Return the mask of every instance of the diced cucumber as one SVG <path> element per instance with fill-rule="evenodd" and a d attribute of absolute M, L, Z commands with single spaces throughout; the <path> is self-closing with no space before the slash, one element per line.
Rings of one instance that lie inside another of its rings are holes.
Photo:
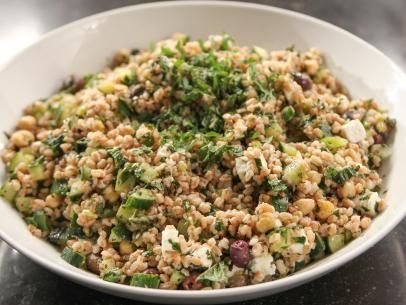
<path fill-rule="evenodd" d="M 18 191 L 11 181 L 5 181 L 1 188 L 0 189 L 0 196 L 4 198 L 6 201 L 10 203 L 14 201 L 14 199 L 16 196 Z"/>
<path fill-rule="evenodd" d="M 135 72 L 131 70 L 132 69 L 119 67 L 120 68 L 116 68 L 115 73 L 117 73 L 118 77 L 122 83 L 128 86 L 130 86 L 136 82 L 136 77 Z"/>
<path fill-rule="evenodd" d="M 341 137 L 337 136 L 332 136 L 328 137 L 325 137 L 320 140 L 323 143 L 327 146 L 327 148 L 334 151 L 340 148 L 345 147 L 348 143 L 349 142 L 345 139 Z"/>
<path fill-rule="evenodd" d="M 119 208 L 116 214 L 117 219 L 124 223 L 127 223 L 131 217 L 133 217 L 136 211 L 136 208 L 134 207 L 127 206 L 124 204 L 122 204 Z"/>
<path fill-rule="evenodd" d="M 282 228 L 280 229 L 275 231 L 269 234 L 269 239 L 271 239 L 271 236 L 276 233 L 279 233 L 280 235 L 280 240 L 277 242 L 273 244 L 272 243 L 271 250 L 274 252 L 280 252 L 285 249 L 289 247 L 291 239 L 291 234 L 290 229 L 286 228 Z"/>
<path fill-rule="evenodd" d="M 120 269 L 116 268 L 111 268 L 113 269 L 109 270 L 103 274 L 103 280 L 110 282 L 114 282 L 115 283 L 120 282 L 121 278 L 121 273 Z"/>
<path fill-rule="evenodd" d="M 344 234 L 344 238 L 345 244 L 349 243 L 353 238 L 352 237 L 352 232 L 350 230 L 346 229 L 345 228 Z"/>
<path fill-rule="evenodd" d="M 81 180 L 86 181 L 88 181 L 90 179 L 91 175 L 91 170 L 88 166 L 84 166 L 80 168 L 80 176 Z"/>
<path fill-rule="evenodd" d="M 171 282 L 176 285 L 179 285 L 184 280 L 185 276 L 185 275 L 178 270 L 174 270 L 174 271 L 171 276 L 170 278 L 170 282 Z"/>
<path fill-rule="evenodd" d="M 304 260 L 300 261 L 296 261 L 295 264 L 294 271 L 296 272 L 304 268 L 306 264 Z"/>
<path fill-rule="evenodd" d="M 130 195 L 129 196 L 126 201 L 125 205 L 139 209 L 147 209 L 152 205 L 155 200 L 155 196 L 153 194 L 151 190 L 143 188 L 139 189 Z"/>
<path fill-rule="evenodd" d="M 19 151 L 14 155 L 8 164 L 7 169 L 10 172 L 14 172 L 17 166 L 21 164 L 23 164 L 27 166 L 34 161 L 35 157 L 31 154 L 25 153 L 23 151 Z"/>
<path fill-rule="evenodd" d="M 124 225 L 120 224 L 117 225 L 111 229 L 111 232 L 109 237 L 109 241 L 113 243 L 118 243 L 124 240 L 130 240 L 131 238 L 131 232 L 128 231 Z"/>
<path fill-rule="evenodd" d="M 281 114 L 284 121 L 289 122 L 295 115 L 295 109 L 291 106 L 287 106 L 283 108 Z"/>
<path fill-rule="evenodd" d="M 270 126 L 266 128 L 265 133 L 266 137 L 276 137 L 280 136 L 283 132 L 282 128 L 281 127 L 278 122 L 274 121 L 273 120 L 270 124 Z"/>
<path fill-rule="evenodd" d="M 295 160 L 295 161 L 286 166 L 284 170 L 283 177 L 285 181 L 292 185 L 296 185 L 300 183 L 306 176 L 306 170 L 303 161 L 299 160 Z"/>
<path fill-rule="evenodd" d="M 336 234 L 338 235 L 329 236 L 327 239 L 327 245 L 330 252 L 333 253 L 337 252 L 339 250 L 344 247 L 345 243 L 345 238 L 344 234 Z"/>
<path fill-rule="evenodd" d="M 279 212 L 284 212 L 288 211 L 289 204 L 288 199 L 287 197 L 281 197 L 283 198 L 276 197 L 272 197 L 272 205 L 278 213 Z"/>
<path fill-rule="evenodd" d="M 56 245 L 61 246 L 65 245 L 69 237 L 69 231 L 63 228 L 57 228 L 49 233 L 48 238 L 50 242 Z"/>
<path fill-rule="evenodd" d="M 158 177 L 158 172 L 151 166 L 147 163 L 142 163 L 140 167 L 143 171 L 143 172 L 140 177 L 141 182 L 150 183 L 155 179 Z"/>
<path fill-rule="evenodd" d="M 103 80 L 99 82 L 98 88 L 101 92 L 105 94 L 109 94 L 113 92 L 114 90 L 114 83 L 108 80 Z"/>
<path fill-rule="evenodd" d="M 68 190 L 68 184 L 66 180 L 64 179 L 56 179 L 55 181 L 54 179 L 50 190 L 51 195 L 52 194 L 56 194 L 57 195 L 64 196 L 67 194 Z"/>
<path fill-rule="evenodd" d="M 32 214 L 32 202 L 33 198 L 31 197 L 17 197 L 16 200 L 16 206 L 17 208 L 21 213 L 29 215 Z"/>
<path fill-rule="evenodd" d="M 310 253 L 310 257 L 315 258 L 317 258 L 323 255 L 324 255 L 326 248 L 324 241 L 318 233 L 315 233 L 315 241 L 316 245 L 314 249 L 312 249 Z"/>
<path fill-rule="evenodd" d="M 126 226 L 130 231 L 135 232 L 143 233 L 144 232 L 157 220 L 157 216 L 156 215 L 150 216 L 140 214 L 136 214 L 128 219 L 128 224 L 127 222 Z"/>
<path fill-rule="evenodd" d="M 74 180 L 71 186 L 69 193 L 69 199 L 74 203 L 75 203 L 79 202 L 84 192 L 83 189 L 83 182 L 79 179 L 78 178 Z"/>
<path fill-rule="evenodd" d="M 126 192 L 126 193 L 130 191 L 134 188 L 135 184 L 136 181 L 134 176 L 132 175 L 124 168 L 125 169 L 120 169 L 118 172 L 115 186 L 115 190 L 118 192 Z"/>
<path fill-rule="evenodd" d="M 156 274 L 135 273 L 132 277 L 131 280 L 130 285 L 132 286 L 148 288 L 159 288 L 160 280 L 160 276 Z"/>
<path fill-rule="evenodd" d="M 103 210 L 102 217 L 103 218 L 109 218 L 115 216 L 115 212 L 111 209 L 110 208 L 106 208 Z"/>
<path fill-rule="evenodd" d="M 79 253 L 74 251 L 73 249 L 69 247 L 65 247 L 62 252 L 60 257 L 70 264 L 76 267 L 80 268 L 84 264 L 85 258 L 82 254 Z"/>
<path fill-rule="evenodd" d="M 296 148 L 292 145 L 286 143 L 282 143 L 281 141 L 280 146 L 282 151 L 290 156 L 294 157 L 296 156 L 298 152 Z"/>
<path fill-rule="evenodd" d="M 75 113 L 77 109 L 77 106 L 75 102 L 75 98 L 72 95 L 68 94 L 63 97 L 63 98 L 60 102 L 61 107 L 62 111 L 60 116 L 60 120 L 61 122 L 67 118 L 73 116 Z"/>
<path fill-rule="evenodd" d="M 134 250 L 134 248 L 132 242 L 129 240 L 124 240 L 120 242 L 119 247 L 119 251 L 121 255 L 127 255 L 131 254 Z"/>
<path fill-rule="evenodd" d="M 28 169 L 32 179 L 35 181 L 41 181 L 46 179 L 46 176 L 43 164 L 36 163 L 32 165 L 30 165 Z"/>
<path fill-rule="evenodd" d="M 40 210 L 41 211 L 35 211 L 33 214 L 33 220 L 35 223 L 36 227 L 42 230 L 43 231 L 49 231 L 50 226 L 49 225 L 49 220 L 48 216 L 44 211 Z"/>
<path fill-rule="evenodd" d="M 188 238 L 188 227 L 190 226 L 190 222 L 187 220 L 183 218 L 178 221 L 177 228 L 178 232 L 186 238 Z"/>
<path fill-rule="evenodd" d="M 391 154 L 391 149 L 387 146 L 389 145 L 383 144 L 376 144 L 373 146 L 377 147 L 377 152 L 378 156 L 382 159 L 384 159 L 388 158 Z"/>

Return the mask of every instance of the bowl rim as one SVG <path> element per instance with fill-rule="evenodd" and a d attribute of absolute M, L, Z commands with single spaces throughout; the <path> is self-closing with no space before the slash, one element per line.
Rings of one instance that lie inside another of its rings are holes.
<path fill-rule="evenodd" d="M 144 288 L 108 282 L 97 277 L 87 276 L 75 270 L 55 264 L 43 258 L 32 249 L 20 243 L 0 228 L 0 238 L 13 248 L 43 267 L 70 280 L 100 289 L 105 292 L 114 291 L 116 295 L 125 297 L 129 295 L 148 296 L 162 299 L 166 297 L 179 299 L 228 297 L 262 292 L 271 289 L 277 292 L 303 284 L 310 280 L 321 276 L 343 265 L 364 252 L 373 246 L 390 232 L 404 217 L 406 213 L 406 209 L 401 213 L 397 213 L 395 217 L 376 234 L 357 247 L 348 252 L 340 254 L 330 261 L 312 268 L 274 281 L 239 287 L 205 291 L 171 290 Z M 156 8 L 163 8 L 171 6 L 182 6 L 197 7 L 204 6 L 225 7 L 244 8 L 270 12 L 299 19 L 313 23 L 339 33 L 357 42 L 379 57 L 406 83 L 406 75 L 388 56 L 369 43 L 348 31 L 326 21 L 298 12 L 268 5 L 234 1 L 188 0 L 184 1 L 164 1 L 131 5 L 126 6 L 90 15 L 68 23 L 41 35 L 37 40 L 15 53 L 0 65 L 0 74 L 4 72 L 8 66 L 21 57 L 26 52 L 41 42 L 62 32 L 102 18 L 126 12 Z"/>

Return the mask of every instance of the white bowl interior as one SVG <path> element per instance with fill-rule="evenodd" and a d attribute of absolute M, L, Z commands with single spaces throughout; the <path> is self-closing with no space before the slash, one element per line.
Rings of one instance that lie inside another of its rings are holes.
<path fill-rule="evenodd" d="M 175 3 L 162 3 L 125 8 L 87 18 L 52 32 L 11 60 L 0 72 L 0 98 L 2 109 L 0 116 L 0 130 L 11 131 L 24 106 L 39 98 L 48 96 L 58 88 L 65 77 L 71 74 L 84 74 L 101 70 L 114 51 L 122 47 L 148 48 L 149 43 L 165 38 L 175 32 L 183 32 L 194 38 L 206 38 L 209 34 L 227 32 L 242 45 L 256 45 L 269 49 L 280 49 L 294 44 L 300 51 L 315 46 L 324 52 L 329 65 L 350 91 L 353 97 L 375 97 L 390 109 L 391 115 L 397 119 L 397 129 L 393 147 L 393 154 L 387 166 L 386 178 L 388 209 L 379 216 L 362 236 L 337 253 L 309 267 L 297 274 L 275 282 L 235 289 L 190 293 L 183 291 L 162 291 L 128 287 L 102 282 L 89 273 L 77 269 L 64 262 L 54 248 L 46 243 L 31 236 L 19 214 L 5 202 L 0 202 L 0 235 L 14 247 L 43 265 L 71 279 L 103 291 L 131 298 L 170 303 L 207 302 L 218 303 L 246 299 L 274 293 L 300 284 L 339 266 L 372 246 L 395 226 L 406 214 L 406 200 L 403 195 L 404 181 L 406 181 L 406 162 L 401 162 L 406 147 L 406 107 L 401 105 L 406 94 L 406 80 L 404 74 L 376 49 L 344 31 L 315 19 L 282 10 L 247 4 L 211 2 L 179 2 Z"/>

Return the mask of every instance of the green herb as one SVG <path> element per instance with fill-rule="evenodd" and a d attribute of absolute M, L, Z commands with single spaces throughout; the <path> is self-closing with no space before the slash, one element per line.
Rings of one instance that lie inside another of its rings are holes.
<path fill-rule="evenodd" d="M 62 252 L 60 257 L 70 264 L 74 266 L 79 268 L 80 267 L 84 264 L 85 258 L 82 254 L 79 253 L 74 251 L 73 249 L 69 247 L 65 247 Z"/>
<path fill-rule="evenodd" d="M 46 146 L 47 145 L 50 147 L 53 153 L 54 157 L 60 157 L 63 153 L 63 151 L 60 147 L 64 140 L 64 136 L 62 135 L 55 137 L 51 135 L 50 134 L 45 142 Z"/>
<path fill-rule="evenodd" d="M 133 153 L 138 155 L 145 154 L 150 154 L 152 153 L 152 149 L 151 148 L 144 145 L 141 146 L 133 149 L 132 150 Z"/>
<path fill-rule="evenodd" d="M 132 70 L 130 73 L 131 74 L 127 74 L 125 75 L 123 80 L 122 81 L 125 85 L 129 87 L 135 84 L 137 79 L 135 74 Z"/>
<path fill-rule="evenodd" d="M 85 137 L 80 139 L 74 142 L 74 150 L 78 153 L 84 152 L 87 149 L 88 143 L 87 137 L 86 139 Z"/>
<path fill-rule="evenodd" d="M 227 226 L 221 221 L 223 220 L 217 219 L 216 218 L 215 227 L 216 231 L 223 232 L 227 231 Z"/>
<path fill-rule="evenodd" d="M 331 127 L 327 123 L 323 123 L 319 125 L 319 127 L 323 133 L 323 137 L 328 137 L 332 136 Z"/>
<path fill-rule="evenodd" d="M 191 207 L 190 202 L 187 200 L 183 200 L 182 203 L 183 208 L 185 212 L 186 212 L 190 211 Z"/>
<path fill-rule="evenodd" d="M 278 179 L 274 179 L 270 180 L 266 180 L 265 182 L 265 186 L 275 193 L 284 192 L 288 190 L 288 186 L 280 180 Z"/>
<path fill-rule="evenodd" d="M 161 54 L 164 56 L 169 57 L 173 57 L 175 54 L 175 52 L 170 49 L 166 47 L 161 47 Z"/>
<path fill-rule="evenodd" d="M 359 165 L 358 167 L 354 169 L 350 167 L 347 167 L 341 170 L 335 169 L 337 168 L 329 167 L 327 168 L 324 173 L 325 177 L 335 182 L 340 185 L 342 185 L 348 180 L 357 174 L 357 172 L 359 168 Z"/>
<path fill-rule="evenodd" d="M 222 51 L 229 50 L 230 48 L 230 43 L 232 40 L 232 39 L 229 35 L 225 34 L 223 34 L 222 40 L 220 44 L 220 50 L 224 50 Z"/>
<path fill-rule="evenodd" d="M 288 106 L 284 108 L 283 109 L 281 113 L 282 117 L 285 122 L 288 122 L 293 119 L 293 118 L 295 114 L 295 110 L 292 106 Z"/>
<path fill-rule="evenodd" d="M 109 149 L 107 149 L 107 151 L 113 159 L 114 160 L 114 164 L 116 169 L 121 168 L 125 161 L 121 151 L 121 148 L 117 147 Z"/>
<path fill-rule="evenodd" d="M 179 243 L 174 241 L 171 239 L 168 240 L 172 247 L 172 249 L 180 253 L 181 253 L 181 248 Z"/>
<path fill-rule="evenodd" d="M 296 261 L 295 264 L 295 272 L 296 272 L 304 268 L 305 266 L 306 265 L 304 260 L 300 261 Z"/>
<path fill-rule="evenodd" d="M 306 237 L 302 236 L 298 236 L 300 237 L 293 237 L 293 241 L 296 243 L 304 244 L 306 241 Z"/>
<path fill-rule="evenodd" d="M 248 72 L 251 79 L 256 90 L 259 94 L 260 100 L 263 101 L 267 101 L 275 98 L 273 90 L 273 87 L 269 88 L 272 83 L 273 82 L 268 83 L 264 81 L 260 81 L 257 77 L 257 73 L 253 64 L 252 63 L 249 67 Z"/>
<path fill-rule="evenodd" d="M 148 288 L 159 288 L 160 280 L 160 276 L 157 274 L 152 274 L 136 273 L 132 276 L 130 284 L 132 286 Z"/>
<path fill-rule="evenodd" d="M 93 74 L 87 74 L 89 75 L 85 75 L 83 79 L 84 79 L 85 83 L 85 87 L 88 88 L 93 87 L 96 80 L 98 79 L 97 75 Z"/>
<path fill-rule="evenodd" d="M 61 196 L 65 196 L 67 194 L 68 190 L 68 185 L 67 180 L 63 179 L 54 179 L 51 187 L 50 190 L 51 195 L 52 194 L 56 194 Z"/>
<path fill-rule="evenodd" d="M 102 277 L 105 281 L 117 283 L 118 282 L 121 280 L 121 273 L 120 269 L 116 268 L 113 268 L 104 273 Z"/>
<path fill-rule="evenodd" d="M 230 153 L 237 157 L 242 155 L 242 150 L 238 147 L 225 144 L 221 145 L 222 146 L 217 146 L 211 142 L 209 142 L 209 143 L 201 147 L 198 153 L 199 159 L 204 163 L 220 162 L 222 158 L 225 153 Z"/>
<path fill-rule="evenodd" d="M 213 266 L 198 276 L 197 281 L 201 282 L 204 286 L 210 286 L 214 283 L 227 283 L 229 278 L 229 273 L 228 266 L 226 265 L 222 262 L 219 263 Z"/>
<path fill-rule="evenodd" d="M 122 98 L 119 98 L 118 103 L 118 110 L 120 114 L 121 115 L 125 117 L 132 117 L 134 114 L 134 112 L 132 108 L 130 107 L 129 102 Z"/>
<path fill-rule="evenodd" d="M 272 204 L 274 207 L 276 211 L 280 212 L 284 212 L 288 211 L 288 199 L 285 197 L 282 198 L 274 197 L 272 199 Z"/>

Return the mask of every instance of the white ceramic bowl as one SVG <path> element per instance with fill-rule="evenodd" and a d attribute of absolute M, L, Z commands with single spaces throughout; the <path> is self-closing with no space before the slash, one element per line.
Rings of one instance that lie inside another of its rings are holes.
<path fill-rule="evenodd" d="M 2 110 L 0 114 L 0 130 L 11 131 L 24 106 L 38 98 L 48 96 L 58 88 L 63 78 L 73 73 L 86 73 L 100 70 L 114 51 L 122 47 L 147 47 L 150 42 L 160 40 L 175 32 L 184 32 L 195 38 L 204 38 L 213 33 L 229 32 L 241 45 L 257 45 L 270 49 L 284 48 L 293 44 L 301 50 L 315 45 L 326 54 L 328 64 L 349 89 L 354 97 L 375 97 L 388 107 L 398 123 L 393 149 L 393 155 L 387 165 L 388 175 L 386 179 L 388 207 L 386 211 L 376 219 L 365 233 L 343 249 L 291 276 L 272 282 L 238 288 L 209 291 L 172 291 L 138 288 L 105 282 L 90 273 L 74 268 L 61 259 L 57 250 L 45 242 L 32 236 L 18 213 L 8 203 L 0 202 L 0 236 L 13 247 L 39 264 L 69 279 L 92 288 L 119 296 L 146 301 L 178 304 L 195 303 L 221 303 L 237 301 L 269 295 L 297 286 L 329 272 L 359 255 L 384 237 L 406 214 L 406 200 L 403 192 L 406 179 L 406 162 L 401 162 L 406 150 L 406 108 L 402 104 L 406 94 L 406 77 L 391 61 L 375 48 L 349 33 L 325 22 L 303 15 L 280 9 L 258 5 L 227 2 L 167 2 L 127 7 L 88 17 L 53 31 L 13 58 L 0 70 L 0 98 Z"/>

